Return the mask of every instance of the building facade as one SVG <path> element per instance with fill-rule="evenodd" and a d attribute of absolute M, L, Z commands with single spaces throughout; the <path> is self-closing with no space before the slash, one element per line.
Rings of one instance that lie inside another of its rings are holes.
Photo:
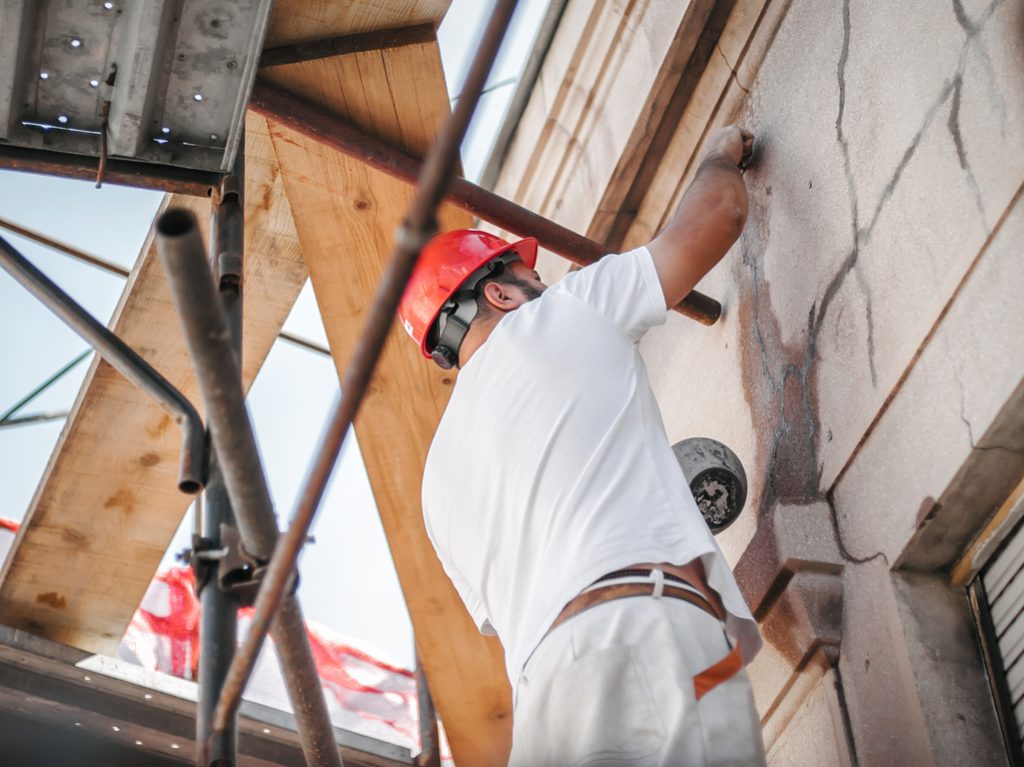
<path fill-rule="evenodd" d="M 715 126 L 735 121 L 756 132 L 756 160 L 746 172 L 751 214 L 741 240 L 698 288 L 723 302 L 723 318 L 709 328 L 673 313 L 641 345 L 671 440 L 708 435 L 731 445 L 745 464 L 752 488 L 743 518 L 718 538 L 764 631 L 765 647 L 750 669 L 772 765 L 996 765 L 1020 757 L 1014 716 L 1014 632 L 1020 557 L 1012 550 L 1024 475 L 1024 199 L 1024 86 L 1024 4 L 1018 0 L 792 1 L 569 0 L 494 180 L 495 191 L 619 251 L 648 242 L 671 215 L 697 170 L 703 140 Z M 565 262 L 548 256 L 541 270 L 551 280 L 565 271 Z"/>

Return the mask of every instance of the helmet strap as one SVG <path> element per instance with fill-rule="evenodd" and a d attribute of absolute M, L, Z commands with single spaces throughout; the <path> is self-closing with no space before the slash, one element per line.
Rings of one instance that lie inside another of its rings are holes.
<path fill-rule="evenodd" d="M 458 367 L 458 357 L 461 346 L 470 327 L 478 312 L 476 288 L 480 282 L 513 261 L 520 260 L 516 252 L 511 250 L 493 258 L 472 274 L 455 294 L 442 306 L 435 325 L 437 332 L 437 342 L 431 352 L 432 359 L 443 369 Z"/>

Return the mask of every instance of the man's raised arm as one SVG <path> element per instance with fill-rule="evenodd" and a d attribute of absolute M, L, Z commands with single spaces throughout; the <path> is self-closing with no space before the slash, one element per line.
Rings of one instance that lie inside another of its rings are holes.
<path fill-rule="evenodd" d="M 711 136 L 694 179 L 669 223 L 648 245 L 663 289 L 667 308 L 679 303 L 718 262 L 738 238 L 746 220 L 748 209 L 747 193 L 740 170 L 740 164 L 751 156 L 753 144 L 753 134 L 736 126 L 718 128 Z"/>

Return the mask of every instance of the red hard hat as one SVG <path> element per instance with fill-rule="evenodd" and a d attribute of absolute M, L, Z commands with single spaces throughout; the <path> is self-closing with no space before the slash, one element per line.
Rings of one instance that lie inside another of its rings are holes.
<path fill-rule="evenodd" d="M 513 251 L 531 269 L 535 266 L 538 244 L 536 238 L 527 238 L 511 243 L 489 233 L 477 230 L 464 229 L 438 234 L 423 248 L 398 309 L 398 315 L 406 331 L 419 346 L 423 355 L 431 359 L 431 350 L 427 348 L 427 337 L 443 306 L 478 269 L 495 257 Z"/>

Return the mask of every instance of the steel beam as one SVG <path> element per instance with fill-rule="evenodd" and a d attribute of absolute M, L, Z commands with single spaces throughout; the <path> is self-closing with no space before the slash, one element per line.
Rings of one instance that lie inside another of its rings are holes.
<path fill-rule="evenodd" d="M 422 24 L 408 27 L 388 29 L 335 37 L 286 45 L 264 50 L 260 58 L 259 65 L 260 69 L 343 55 L 432 42 L 436 40 L 436 30 L 434 24 Z"/>
<path fill-rule="evenodd" d="M 32 765 L 61 767 L 107 764 L 122 767 L 151 767 L 164 764 L 161 759 L 170 756 L 176 765 L 191 764 L 196 712 L 191 683 L 118 659 L 100 656 L 0 625 L 0 764 L 21 767 Z M 239 764 L 249 767 L 309 767 L 300 748 L 294 715 L 278 708 L 244 700 L 239 713 Z M 348 730 L 334 728 L 334 735 L 341 748 L 346 767 L 412 767 L 409 749 Z M 84 744 L 102 750 L 105 744 L 123 744 L 127 749 L 103 762 L 93 750 L 78 749 L 59 759 L 18 759 L 11 748 L 26 743 L 31 754 L 50 751 L 66 733 L 76 733 L 89 739 Z M 45 742 L 13 727 L 12 715 L 37 722 Z M 129 750 L 137 755 L 135 760 L 129 759 Z"/>
<path fill-rule="evenodd" d="M 32 264 L 4 239 L 0 236 L 0 266 L 97 351 L 110 364 L 129 380 L 157 399 L 172 415 L 182 431 L 183 441 L 181 452 L 178 487 L 184 493 L 195 494 L 203 487 L 206 458 L 205 435 L 201 419 L 193 406 L 180 392 L 119 337 L 98 321 Z"/>
<path fill-rule="evenodd" d="M 211 435 L 245 550 L 260 561 L 268 560 L 279 536 L 274 511 L 241 387 L 240 361 L 233 348 L 230 329 L 211 274 L 194 214 L 184 209 L 172 209 L 161 215 L 156 224 L 157 246 L 185 331 L 186 341 L 206 409 Z M 304 751 L 310 764 L 341 767 L 340 753 L 337 747 L 297 599 L 292 595 L 287 598 L 274 625 L 274 638 L 288 692 L 299 727 Z M 218 710 L 212 729 L 227 731 L 234 713 L 221 717 Z M 230 260 L 218 258 L 222 265 Z"/>
<path fill-rule="evenodd" d="M 288 529 L 278 542 L 257 598 L 249 631 L 233 662 L 216 715 L 217 723 L 225 723 L 238 704 L 246 681 L 252 673 L 262 642 L 294 575 L 296 563 L 346 437 L 364 397 L 394 320 L 396 310 L 422 248 L 436 232 L 436 211 L 443 200 L 456 170 L 459 148 L 516 5 L 516 0 L 497 0 L 466 79 L 462 97 L 424 159 L 421 178 L 407 219 L 398 233 L 391 257 L 366 318 L 360 342 L 343 376 L 341 387 L 342 396 L 331 418 Z"/>
<path fill-rule="evenodd" d="M 251 109 L 323 144 L 362 161 L 376 169 L 410 183 L 415 183 L 421 172 L 420 161 L 377 138 L 364 133 L 335 116 L 278 87 L 257 78 L 250 103 Z M 474 215 L 516 235 L 536 237 L 542 247 L 581 266 L 592 264 L 610 252 L 606 246 L 577 233 L 462 178 L 455 177 L 448 188 L 448 200 Z M 719 302 L 693 289 L 674 310 L 705 325 L 712 325 L 720 318 L 722 308 Z"/>

